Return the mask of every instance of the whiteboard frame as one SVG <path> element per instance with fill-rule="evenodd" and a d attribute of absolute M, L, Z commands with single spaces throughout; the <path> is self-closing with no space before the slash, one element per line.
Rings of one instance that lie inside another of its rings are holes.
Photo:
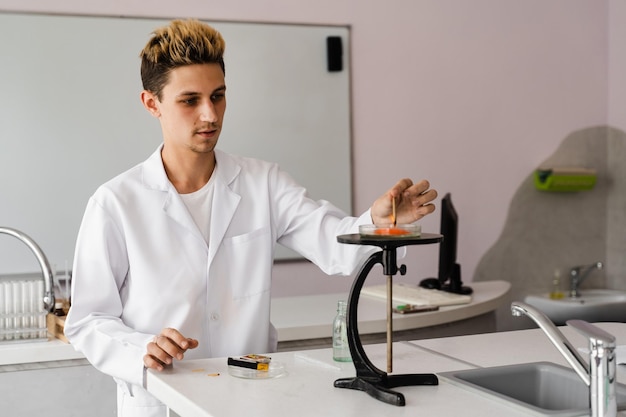
<path fill-rule="evenodd" d="M 0 114 L 4 115 L 0 128 L 0 225 L 21 230 L 37 241 L 56 270 L 72 263 L 75 240 L 87 200 L 100 184 L 146 159 L 162 141 L 159 123 L 142 108 L 139 98 L 141 87 L 138 55 L 154 29 L 172 19 L 0 12 L 0 36 L 9 40 L 0 46 L 4 61 L 0 73 Z M 329 200 L 347 213 L 352 214 L 352 178 L 349 26 L 207 21 L 223 34 L 227 44 L 226 54 L 227 110 L 218 148 L 233 153 L 275 161 L 308 189 L 312 198 Z M 0 274 L 38 270 L 31 253 L 22 245 L 0 234 Z M 337 73 L 326 72 L 326 36 L 342 36 L 344 71 Z M 280 247 L 275 260 L 300 260 L 299 254 Z M 269 32 L 275 41 L 261 41 Z M 24 31 L 26 21 L 33 25 Z"/>

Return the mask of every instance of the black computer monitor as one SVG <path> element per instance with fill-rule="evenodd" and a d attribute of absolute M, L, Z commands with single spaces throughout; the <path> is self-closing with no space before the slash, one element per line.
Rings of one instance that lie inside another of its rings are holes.
<path fill-rule="evenodd" d="M 443 240 L 440 244 L 439 253 L 438 277 L 436 279 L 428 278 L 422 281 L 420 285 L 431 288 L 441 289 L 450 292 L 462 294 L 472 294 L 472 288 L 463 285 L 461 278 L 461 265 L 457 262 L 458 230 L 458 216 L 451 199 L 451 194 L 447 193 L 443 198 L 441 202 L 441 215 L 440 232 L 443 236 Z"/>

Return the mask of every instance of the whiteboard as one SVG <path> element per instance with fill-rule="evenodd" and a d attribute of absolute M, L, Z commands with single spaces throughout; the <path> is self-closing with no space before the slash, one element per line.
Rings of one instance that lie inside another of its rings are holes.
<path fill-rule="evenodd" d="M 139 99 L 141 90 L 139 53 L 155 28 L 167 24 L 167 20 L 134 18 L 46 15 L 5 13 L 0 15 L 0 106 L 0 226 L 16 228 L 27 234 L 40 245 L 54 267 L 61 270 L 72 263 L 76 236 L 87 200 L 99 185 L 147 158 L 162 143 L 159 122 L 145 111 Z M 349 59 L 349 27 L 219 22 L 209 22 L 224 35 L 227 44 L 225 56 L 227 92 L 227 110 L 218 148 L 230 152 L 277 162 L 308 190 L 312 198 L 329 200 L 348 213 L 352 213 L 351 188 Z M 34 257 L 25 246 L 10 236 L 0 235 L 0 274 L 39 270 Z M 325 41 L 328 36 L 342 37 L 344 70 L 337 72 L 328 72 Z M 292 252 L 282 249 L 276 259 L 292 259 L 298 256 Z"/>

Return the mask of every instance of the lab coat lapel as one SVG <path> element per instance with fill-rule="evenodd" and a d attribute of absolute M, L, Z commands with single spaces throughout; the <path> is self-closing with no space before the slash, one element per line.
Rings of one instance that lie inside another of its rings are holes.
<path fill-rule="evenodd" d="M 145 186 L 152 189 L 163 191 L 165 196 L 163 207 L 164 212 L 173 220 L 178 223 L 201 242 L 206 245 L 204 238 L 196 225 L 187 208 L 175 189 L 167 177 L 161 157 L 162 144 L 143 165 L 143 181 Z"/>
<path fill-rule="evenodd" d="M 202 235 L 182 199 L 175 190 L 170 191 L 164 205 L 164 210 L 168 216 L 169 216 L 187 230 L 204 244 L 206 244 Z"/>
<path fill-rule="evenodd" d="M 230 187 L 231 184 L 240 172 L 240 166 L 225 154 L 219 151 L 215 151 L 217 163 L 214 194 L 212 206 L 211 225 L 209 241 L 209 263 L 211 263 L 219 247 L 232 220 L 241 199 L 240 195 L 233 191 Z"/>

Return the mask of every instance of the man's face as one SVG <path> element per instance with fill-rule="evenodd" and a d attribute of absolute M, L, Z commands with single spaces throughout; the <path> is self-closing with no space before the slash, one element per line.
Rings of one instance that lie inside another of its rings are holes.
<path fill-rule="evenodd" d="M 195 64 L 176 68 L 169 75 L 169 81 L 164 88 L 161 95 L 162 101 L 151 95 L 153 106 L 145 104 L 149 111 L 160 120 L 165 146 L 170 146 L 179 150 L 187 149 L 197 153 L 212 153 L 217 143 L 221 130 L 226 106 L 224 74 L 219 64 Z"/>

